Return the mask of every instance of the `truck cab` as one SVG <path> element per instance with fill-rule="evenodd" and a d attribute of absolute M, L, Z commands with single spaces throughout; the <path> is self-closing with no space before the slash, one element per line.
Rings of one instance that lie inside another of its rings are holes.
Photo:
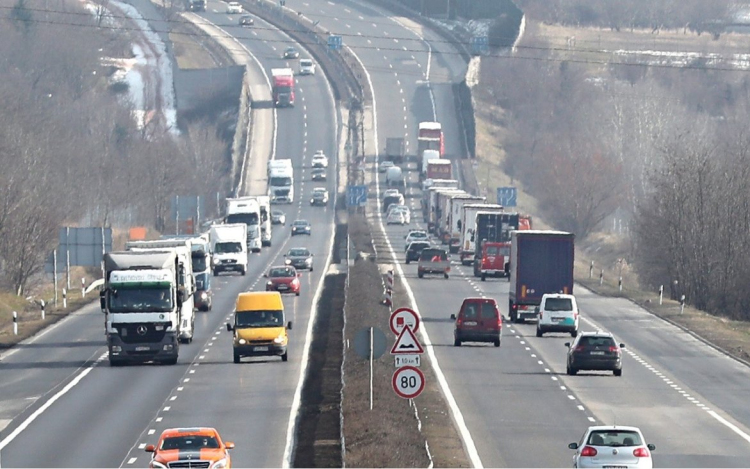
<path fill-rule="evenodd" d="M 482 244 L 481 259 L 475 259 L 475 267 L 482 281 L 486 281 L 486 277 L 490 276 L 495 277 L 509 277 L 509 269 L 511 242 L 490 242 L 486 241 Z"/>

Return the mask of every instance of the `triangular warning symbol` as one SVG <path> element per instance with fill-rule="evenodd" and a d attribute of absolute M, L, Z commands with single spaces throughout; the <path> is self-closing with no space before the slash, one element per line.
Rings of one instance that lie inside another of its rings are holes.
<path fill-rule="evenodd" d="M 402 330 L 392 348 L 390 354 L 421 354 L 425 352 L 423 348 L 409 326 L 405 324 Z"/>

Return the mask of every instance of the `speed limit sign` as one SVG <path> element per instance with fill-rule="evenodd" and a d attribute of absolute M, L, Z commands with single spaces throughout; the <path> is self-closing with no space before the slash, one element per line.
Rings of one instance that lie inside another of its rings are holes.
<path fill-rule="evenodd" d="M 393 388 L 397 395 L 406 399 L 414 398 L 420 395 L 424 388 L 425 384 L 425 377 L 419 368 L 412 366 L 405 366 L 396 370 L 393 375 L 392 382 Z"/>

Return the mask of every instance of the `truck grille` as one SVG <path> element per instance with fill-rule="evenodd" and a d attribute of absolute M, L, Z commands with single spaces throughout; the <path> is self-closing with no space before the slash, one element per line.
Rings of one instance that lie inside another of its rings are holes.
<path fill-rule="evenodd" d="M 168 468 L 207 468 L 211 465 L 209 461 L 193 461 L 187 460 L 189 461 L 177 461 L 168 463 Z"/>
<path fill-rule="evenodd" d="M 121 338 L 124 343 L 132 344 L 135 343 L 158 343 L 163 340 L 165 333 L 166 326 L 162 325 L 163 329 L 158 331 L 155 328 L 155 324 L 149 323 L 129 323 L 125 324 L 114 324 L 114 326 L 118 331 Z"/>

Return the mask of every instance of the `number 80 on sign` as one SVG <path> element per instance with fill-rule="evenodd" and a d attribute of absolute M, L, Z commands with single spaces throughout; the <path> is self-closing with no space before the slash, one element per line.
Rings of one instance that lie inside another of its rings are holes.
<path fill-rule="evenodd" d="M 393 388 L 397 395 L 406 399 L 414 398 L 420 395 L 424 388 L 425 384 L 425 377 L 419 368 L 412 366 L 405 366 L 396 370 L 393 375 L 392 382 Z"/>

